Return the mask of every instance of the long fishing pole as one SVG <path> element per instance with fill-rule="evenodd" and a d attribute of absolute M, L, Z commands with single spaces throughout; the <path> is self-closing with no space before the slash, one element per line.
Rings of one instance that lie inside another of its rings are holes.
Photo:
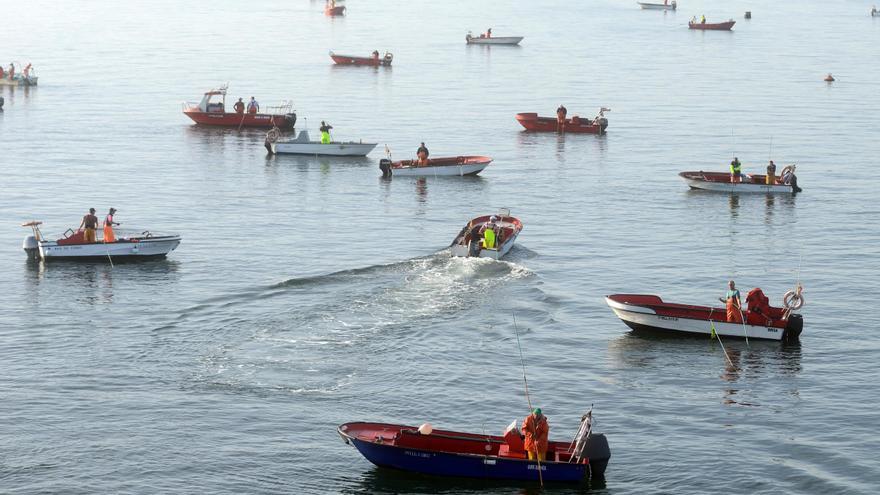
<path fill-rule="evenodd" d="M 520 356 L 523 375 L 525 393 L 529 409 L 529 414 L 532 414 L 533 409 L 530 399 L 523 354 L 521 345 L 518 333 L 518 329 L 515 316 L 515 312 L 512 312 L 516 339 Z M 537 461 L 539 482 L 541 487 L 543 488 L 543 481 L 541 461 L 536 448 L 535 457 Z"/>
<path fill-rule="evenodd" d="M 714 321 L 712 319 L 712 314 L 715 308 L 710 308 L 710 316 L 709 314 L 710 322 L 710 329 L 711 327 L 710 337 L 715 336 L 721 346 L 723 352 L 727 360 L 731 367 L 735 367 L 727 352 L 719 335 L 715 329 L 714 325 Z"/>

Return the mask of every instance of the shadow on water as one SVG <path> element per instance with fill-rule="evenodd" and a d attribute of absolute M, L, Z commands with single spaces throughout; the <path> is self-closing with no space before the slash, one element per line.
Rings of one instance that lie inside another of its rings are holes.
<path fill-rule="evenodd" d="M 267 153 L 265 160 L 267 167 L 272 167 L 293 166 L 300 170 L 304 171 L 314 169 L 319 169 L 326 172 L 334 168 L 356 168 L 367 167 L 374 164 L 374 161 L 366 157 L 337 157 L 310 155 L 271 154 Z"/>
<path fill-rule="evenodd" d="M 536 495 L 544 493 L 565 494 L 607 493 L 605 480 L 585 480 L 580 483 L 548 483 L 542 488 L 539 484 L 520 481 L 488 480 L 467 478 L 439 477 L 401 471 L 373 466 L 360 480 L 352 480 L 355 487 L 341 491 L 346 494 L 407 493 L 442 494 L 467 494 L 498 493 L 522 495 Z"/>

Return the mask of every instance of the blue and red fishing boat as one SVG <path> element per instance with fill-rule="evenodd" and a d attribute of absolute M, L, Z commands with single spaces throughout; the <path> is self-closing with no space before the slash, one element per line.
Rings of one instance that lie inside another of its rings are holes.
<path fill-rule="evenodd" d="M 353 446 L 368 460 L 377 466 L 438 476 L 549 482 L 577 482 L 589 479 L 602 479 L 611 454 L 605 434 L 592 432 L 592 414 L 588 413 L 583 416 L 578 433 L 572 442 L 549 441 L 545 461 L 528 460 L 522 437 L 514 421 L 506 430 L 503 436 L 498 436 L 433 429 L 431 425 L 426 423 L 419 427 L 382 423 L 354 422 L 341 425 L 337 430 L 343 441 Z"/>

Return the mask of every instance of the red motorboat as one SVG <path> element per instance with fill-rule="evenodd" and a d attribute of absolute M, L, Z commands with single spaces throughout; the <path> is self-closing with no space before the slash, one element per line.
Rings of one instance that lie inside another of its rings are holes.
<path fill-rule="evenodd" d="M 335 0 L 329 0 L 326 5 L 324 12 L 326 16 L 340 16 L 344 15 L 345 10 L 345 6 L 336 6 Z"/>
<path fill-rule="evenodd" d="M 330 56 L 336 64 L 341 65 L 377 66 L 391 66 L 393 55 L 389 52 L 385 53 L 384 57 L 379 58 L 379 51 L 374 51 L 371 57 L 362 57 L 336 54 L 331 51 Z"/>
<path fill-rule="evenodd" d="M 712 336 L 713 329 L 717 335 L 725 337 L 772 340 L 797 340 L 803 329 L 803 319 L 801 315 L 793 312 L 803 307 L 804 299 L 799 285 L 795 290 L 787 292 L 783 298 L 783 308 L 769 306 L 769 300 L 758 287 L 749 292 L 744 302 L 747 306 L 736 321 L 728 321 L 725 308 L 681 304 L 665 302 L 659 296 L 646 294 L 614 294 L 606 297 L 606 302 L 616 315 L 628 326 L 636 331 L 648 331 Z"/>
<path fill-rule="evenodd" d="M 286 101 L 277 107 L 269 107 L 271 113 L 227 112 L 225 102 L 228 87 L 224 85 L 218 89 L 213 89 L 205 93 L 201 101 L 197 104 L 187 102 L 183 104 L 183 113 L 198 124 L 217 126 L 235 127 L 268 128 L 277 127 L 283 129 L 292 129 L 296 121 L 296 115 L 292 108 L 292 103 Z M 220 101 L 212 102 L 212 98 L 219 95 Z"/>
<path fill-rule="evenodd" d="M 591 119 L 585 119 L 575 116 L 565 119 L 561 124 L 555 117 L 542 117 L 535 113 L 520 113 L 516 114 L 516 119 L 527 131 L 542 132 L 604 134 L 608 125 L 608 121 L 603 113 L 611 109 L 602 107 L 595 118 Z"/>
<path fill-rule="evenodd" d="M 702 23 L 693 21 L 689 21 L 688 25 L 689 29 L 698 30 L 731 30 L 734 25 L 737 22 L 731 19 L 731 20 L 725 22 L 719 23 Z"/>

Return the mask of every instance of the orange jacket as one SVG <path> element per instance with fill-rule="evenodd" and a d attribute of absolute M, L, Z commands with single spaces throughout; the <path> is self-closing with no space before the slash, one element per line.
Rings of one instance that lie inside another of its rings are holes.
<path fill-rule="evenodd" d="M 522 430 L 525 436 L 525 440 L 524 447 L 526 451 L 537 452 L 546 452 L 548 445 L 549 425 L 545 416 L 542 415 L 539 420 L 532 413 L 523 420 Z"/>

